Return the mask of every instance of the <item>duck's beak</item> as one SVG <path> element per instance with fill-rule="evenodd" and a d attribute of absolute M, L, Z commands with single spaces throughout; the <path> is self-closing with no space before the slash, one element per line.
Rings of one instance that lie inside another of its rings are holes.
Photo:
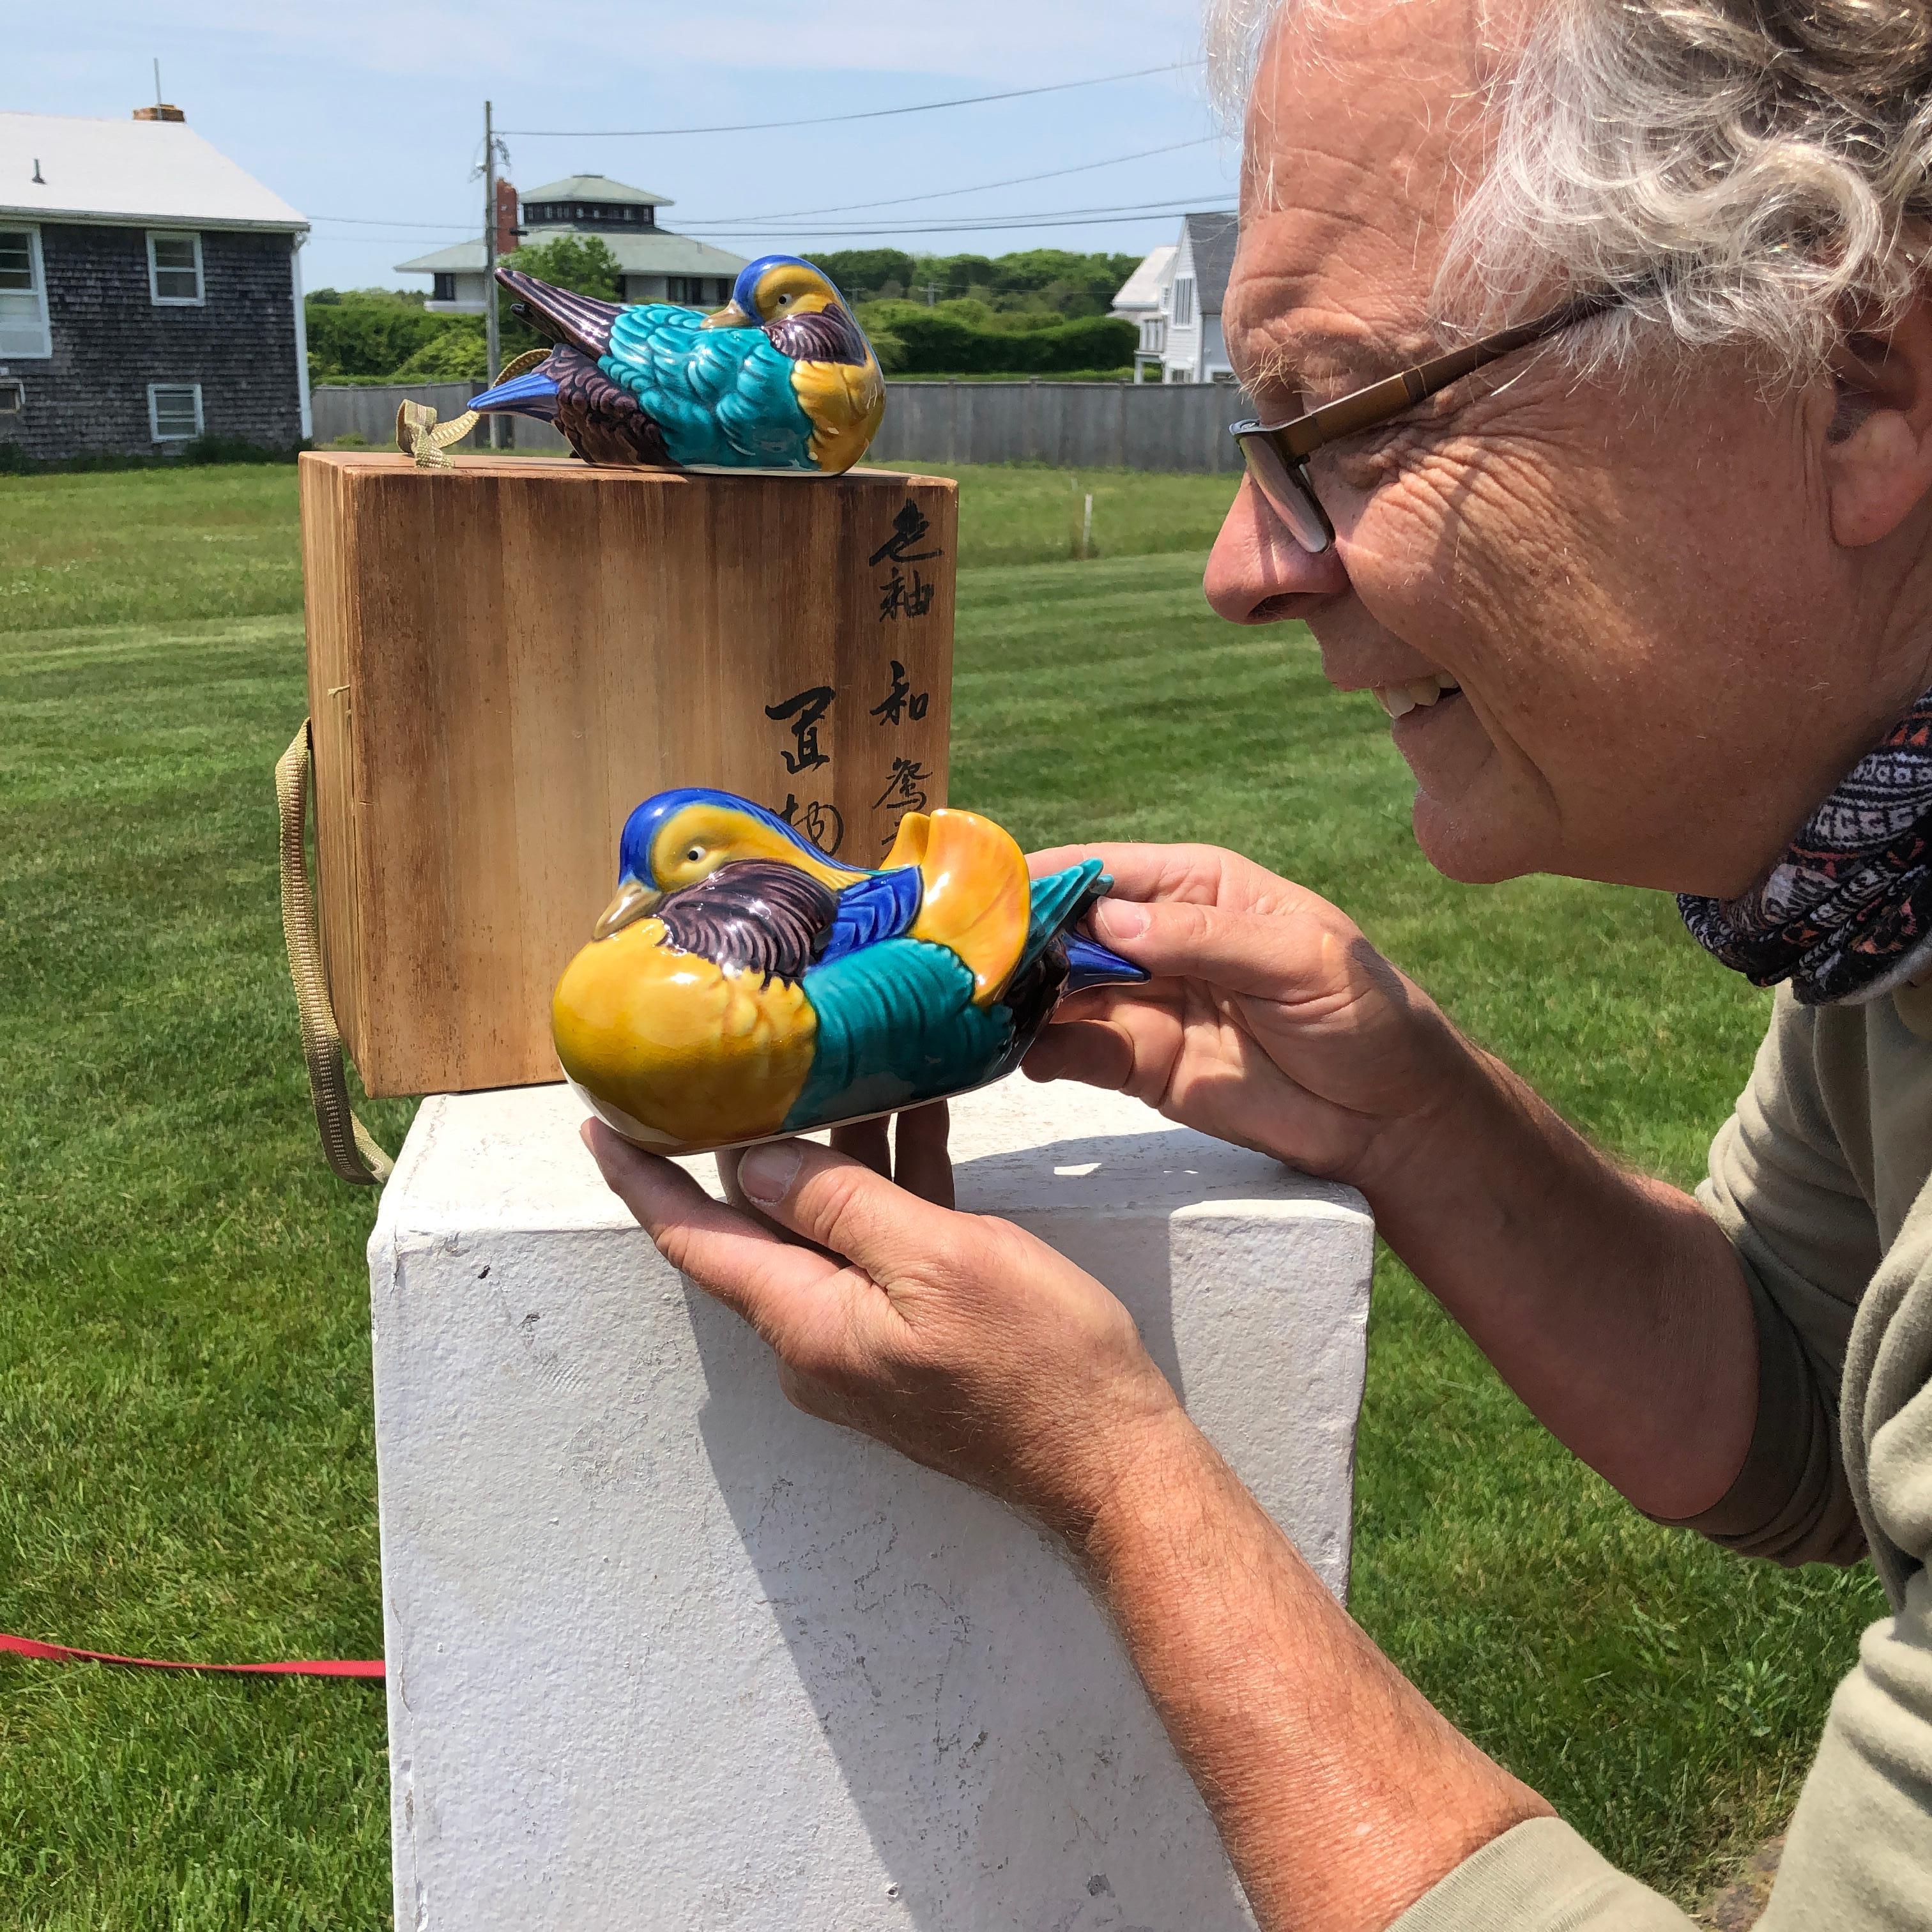
<path fill-rule="evenodd" d="M 708 314 L 700 326 L 706 328 L 754 326 L 754 320 L 734 299 L 722 309 Z"/>
<path fill-rule="evenodd" d="M 632 878 L 622 881 L 620 889 L 598 919 L 593 929 L 593 939 L 600 940 L 653 911 L 662 897 L 662 893 Z"/>

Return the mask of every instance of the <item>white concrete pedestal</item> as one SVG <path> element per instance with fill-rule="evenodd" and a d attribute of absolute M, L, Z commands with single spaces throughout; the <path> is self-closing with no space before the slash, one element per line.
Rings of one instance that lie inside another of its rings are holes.
<path fill-rule="evenodd" d="M 430 1100 L 419 1112 L 370 1242 L 398 1932 L 1232 1932 L 1250 1922 L 1210 1826 L 1106 1624 L 1048 1540 L 996 1503 L 788 1406 L 762 1344 L 666 1267 L 602 1182 L 576 1137 L 580 1107 L 560 1087 Z M 1333 1589 L 1346 1587 L 1353 1436 L 1361 1386 L 1372 1229 L 1360 1197 L 1180 1129 L 1120 1097 L 1014 1079 L 956 1104 L 953 1141 L 961 1208 L 1002 1214 L 1042 1235 L 1119 1293 L 1193 1414 Z"/>

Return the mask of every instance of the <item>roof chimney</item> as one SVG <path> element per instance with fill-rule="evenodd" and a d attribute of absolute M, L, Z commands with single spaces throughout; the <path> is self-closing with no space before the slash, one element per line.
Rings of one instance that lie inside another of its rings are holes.
<path fill-rule="evenodd" d="M 151 106 L 138 107 L 132 111 L 132 118 L 136 120 L 151 122 L 185 122 L 184 112 L 177 106 L 159 102 Z"/>

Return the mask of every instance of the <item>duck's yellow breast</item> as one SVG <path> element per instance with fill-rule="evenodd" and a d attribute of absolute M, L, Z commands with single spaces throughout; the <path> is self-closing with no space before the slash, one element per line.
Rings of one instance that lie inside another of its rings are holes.
<path fill-rule="evenodd" d="M 857 464 L 875 434 L 884 414 L 885 394 L 882 373 L 869 352 L 863 365 L 802 360 L 793 366 L 794 392 L 814 428 L 809 440 L 810 453 L 821 472 L 840 473 Z"/>
<path fill-rule="evenodd" d="M 586 1090 L 664 1138 L 664 1153 L 696 1150 L 776 1133 L 799 1094 L 813 1060 L 817 1019 L 800 985 L 755 972 L 722 968 L 710 958 L 669 948 L 662 921 L 646 917 L 582 948 L 560 980 L 553 998 L 553 1034 L 563 1070 Z"/>

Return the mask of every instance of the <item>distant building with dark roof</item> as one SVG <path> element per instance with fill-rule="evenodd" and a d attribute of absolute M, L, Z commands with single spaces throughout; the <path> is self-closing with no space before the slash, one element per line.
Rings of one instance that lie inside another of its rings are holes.
<path fill-rule="evenodd" d="M 609 248 L 620 266 L 620 297 L 626 302 L 666 302 L 710 309 L 725 303 L 745 259 L 658 226 L 658 210 L 674 205 L 668 198 L 596 175 L 576 175 L 532 190 L 521 196 L 522 224 L 514 238 L 533 247 L 568 236 L 594 235 Z M 437 312 L 482 314 L 484 310 L 486 248 L 481 236 L 396 266 L 398 274 L 427 274 L 433 278 L 428 308 Z M 505 240 L 503 184 L 499 183 L 500 254 Z"/>

